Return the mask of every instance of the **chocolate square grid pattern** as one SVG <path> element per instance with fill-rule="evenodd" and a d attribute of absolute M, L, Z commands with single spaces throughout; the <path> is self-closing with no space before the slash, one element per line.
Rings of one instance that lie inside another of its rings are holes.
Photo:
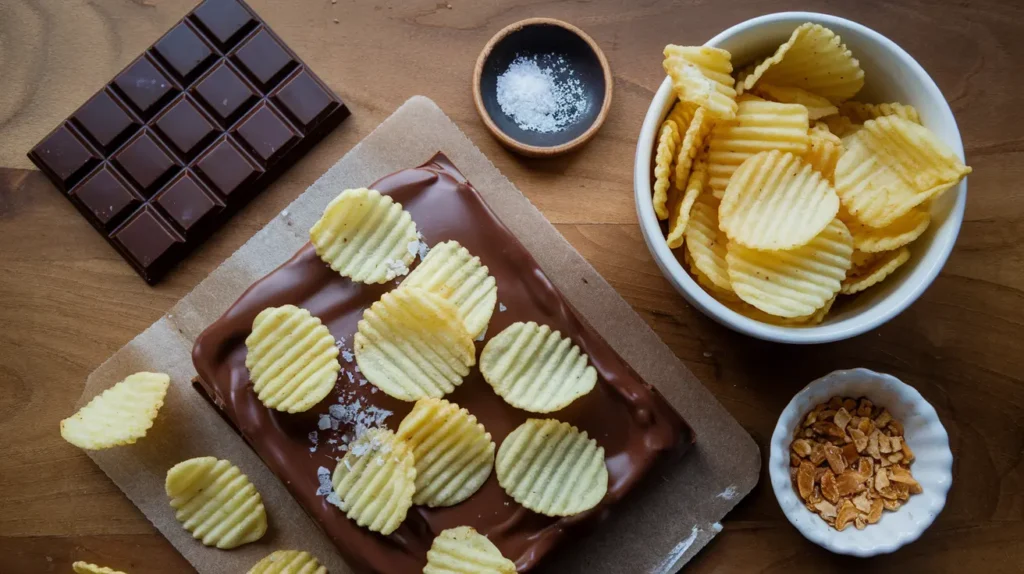
<path fill-rule="evenodd" d="M 28 156 L 147 282 L 156 283 L 164 274 L 350 114 L 339 98 L 240 0 L 205 0 L 30 151 Z"/>

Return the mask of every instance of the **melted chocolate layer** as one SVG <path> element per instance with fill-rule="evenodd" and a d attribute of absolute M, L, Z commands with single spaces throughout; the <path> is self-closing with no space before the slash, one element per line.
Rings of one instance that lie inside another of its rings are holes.
<path fill-rule="evenodd" d="M 552 415 L 535 415 L 511 407 L 495 394 L 475 367 L 457 390 L 445 397 L 474 413 L 498 444 L 525 419 L 550 417 L 569 422 L 590 434 L 605 450 L 610 485 L 606 496 L 595 509 L 567 518 L 545 517 L 521 507 L 500 488 L 494 473 L 480 490 L 463 503 L 447 508 L 412 507 L 402 527 L 387 537 L 359 527 L 318 493 L 318 467 L 333 470 L 346 434 L 352 435 L 352 426 L 343 424 L 336 430 L 318 428 L 318 423 L 332 405 L 351 405 L 358 400 L 363 413 L 373 412 L 369 405 L 394 412 L 383 424 L 395 430 L 413 405 L 389 397 L 363 380 L 354 363 L 342 359 L 342 372 L 333 394 L 305 414 L 285 414 L 264 407 L 253 392 L 245 364 L 245 341 L 256 315 L 266 307 L 295 304 L 320 317 L 347 352 L 363 311 L 398 283 L 365 286 L 343 278 L 321 261 L 309 243 L 283 265 L 251 286 L 238 301 L 197 339 L 192 354 L 202 388 L 333 541 L 354 570 L 392 574 L 421 572 L 433 538 L 444 529 L 468 524 L 485 535 L 524 572 L 535 566 L 575 525 L 599 521 L 609 513 L 611 504 L 623 498 L 662 454 L 693 443 L 693 432 L 658 392 L 644 382 L 590 326 L 584 323 L 539 268 L 538 264 L 446 157 L 439 153 L 426 164 L 385 177 L 371 186 L 401 203 L 411 214 L 429 246 L 453 238 L 481 258 L 497 281 L 500 306 L 493 314 L 487 333 L 492 336 L 518 320 L 544 323 L 568 336 L 588 354 L 600 377 L 594 391 Z M 318 431 L 318 446 L 311 450 L 310 432 Z"/>

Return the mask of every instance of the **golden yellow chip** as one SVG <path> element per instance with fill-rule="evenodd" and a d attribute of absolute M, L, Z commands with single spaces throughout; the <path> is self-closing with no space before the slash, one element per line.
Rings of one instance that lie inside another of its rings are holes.
<path fill-rule="evenodd" d="M 743 88 L 748 91 L 761 82 L 779 86 L 796 87 L 826 98 L 836 104 L 853 97 L 864 85 L 864 73 L 850 51 L 841 42 L 841 38 L 829 29 L 817 24 L 805 23 L 794 30 L 789 40 L 780 46 L 773 55 L 757 64 L 753 72 L 743 78 Z"/>
<path fill-rule="evenodd" d="M 802 158 L 807 162 L 826 179 L 833 185 L 835 166 L 843 151 L 842 140 L 830 132 L 826 124 L 818 122 L 809 129 L 809 148 Z"/>
<path fill-rule="evenodd" d="M 694 113 L 696 106 L 691 103 L 677 100 L 673 106 L 665 119 L 674 121 L 681 132 L 688 125 Z"/>
<path fill-rule="evenodd" d="M 835 219 L 839 206 L 839 199 L 829 182 L 806 162 L 790 153 L 772 151 L 758 153 L 745 161 L 732 176 L 719 208 L 719 225 L 729 238 L 730 246 L 737 245 L 752 249 L 769 250 L 791 249 L 808 243 Z"/>
<path fill-rule="evenodd" d="M 499 483 L 510 496 L 526 508 L 548 516 L 570 516 L 594 507 L 603 499 L 608 487 L 608 474 L 604 458 L 604 449 L 577 428 L 567 423 L 551 419 L 529 419 L 509 434 L 500 446 L 496 460 L 496 472 Z"/>
<path fill-rule="evenodd" d="M 815 120 L 839 113 L 838 108 L 827 99 L 797 87 L 787 86 L 779 86 L 762 82 L 755 87 L 754 93 L 775 102 L 802 105 L 807 108 L 809 120 Z"/>
<path fill-rule="evenodd" d="M 809 140 L 809 121 L 806 107 L 801 105 L 776 103 L 752 99 L 747 99 L 738 104 L 736 119 L 730 122 L 720 122 L 713 127 L 708 138 L 708 159 L 711 191 L 719 198 L 723 196 L 732 175 L 745 160 L 759 152 L 775 150 L 801 155 L 807 152 Z"/>
<path fill-rule="evenodd" d="M 674 189 L 670 192 L 668 231 L 666 238 L 667 244 L 670 248 L 675 249 L 683 245 L 686 230 L 690 217 L 692 207 L 697 198 L 706 188 L 708 179 L 708 171 L 706 159 L 700 157 L 695 161 L 684 190 Z"/>
<path fill-rule="evenodd" d="M 291 304 L 280 307 L 270 307 L 260 312 L 254 320 L 252 330 L 245 342 L 247 348 L 246 363 L 255 392 L 262 403 L 269 408 L 288 413 L 304 412 L 320 402 L 334 388 L 340 368 L 337 358 L 339 351 L 334 338 L 320 320 L 305 310 Z"/>
<path fill-rule="evenodd" d="M 427 397 L 439 398 L 455 389 L 462 381 L 476 361 L 474 343 L 461 318 L 455 305 L 440 296 L 417 287 L 404 287 L 385 294 L 365 312 L 354 337 L 354 348 L 357 364 L 368 381 L 390 396 L 407 402 Z"/>
<path fill-rule="evenodd" d="M 822 121 L 832 134 L 840 138 L 848 136 L 863 127 L 858 124 L 854 124 L 848 117 L 839 115 L 832 115 L 822 119 Z"/>
<path fill-rule="evenodd" d="M 74 574 L 125 574 L 124 572 L 112 569 L 108 567 L 103 567 L 82 561 L 77 561 L 72 564 Z"/>
<path fill-rule="evenodd" d="M 71 444 L 87 450 L 99 450 L 121 445 L 132 444 L 138 439 L 146 436 L 163 404 L 170 379 L 168 374 L 141 372 L 133 374 L 95 397 L 72 416 L 60 422 L 61 436 Z"/>
<path fill-rule="evenodd" d="M 455 505 L 470 497 L 484 484 L 490 475 L 494 460 L 495 446 L 482 424 L 465 409 L 442 399 L 426 398 L 418 400 L 411 412 L 403 419 L 397 432 L 397 436 L 408 443 L 413 452 L 416 471 L 416 489 L 413 499 L 415 504 L 433 507 Z"/>
<path fill-rule="evenodd" d="M 467 525 L 442 531 L 434 540 L 427 554 L 427 563 L 422 574 L 517 574 L 515 564 L 504 557 L 496 546 L 473 528 Z"/>
<path fill-rule="evenodd" d="M 539 413 L 558 411 L 592 390 L 597 380 L 596 370 L 589 364 L 589 358 L 568 338 L 544 324 L 516 322 L 489 340 L 480 355 L 480 370 L 485 379 L 506 402 L 519 409 Z"/>
<path fill-rule="evenodd" d="M 906 245 L 921 236 L 930 224 L 930 215 L 927 210 L 919 207 L 913 209 L 884 228 L 876 228 L 865 225 L 853 218 L 847 224 L 853 237 L 855 249 L 862 252 L 875 253 L 894 250 Z"/>
<path fill-rule="evenodd" d="M 267 530 L 267 518 L 260 494 L 245 475 L 229 461 L 209 456 L 190 459 L 179 463 L 167 471 L 165 488 L 171 507 L 175 509 L 177 519 L 193 536 L 207 546 L 214 546 L 220 549 L 231 549 L 260 539 Z"/>
<path fill-rule="evenodd" d="M 957 156 L 928 129 L 898 116 L 890 115 L 867 121 L 861 129 L 843 139 L 845 149 L 836 166 L 835 174 L 836 190 L 845 208 L 862 222 L 873 227 L 886 227 L 917 206 L 953 186 L 972 171 Z"/>
<path fill-rule="evenodd" d="M 681 190 L 689 179 L 691 168 L 698 153 L 702 150 L 713 124 L 706 112 L 706 108 L 700 107 L 693 111 L 681 140 L 675 164 L 675 187 Z"/>
<path fill-rule="evenodd" d="M 702 272 L 694 264 L 689 252 L 684 250 L 684 262 L 687 268 L 701 287 L 713 297 L 723 303 L 743 303 L 734 292 L 721 289 Z"/>
<path fill-rule="evenodd" d="M 774 325 L 785 326 L 812 326 L 820 324 L 829 312 L 837 297 L 833 296 L 823 307 L 811 314 L 803 316 L 790 318 L 779 317 L 765 312 L 737 298 L 735 302 L 727 300 L 721 301 L 727 306 L 737 312 L 755 320 Z"/>
<path fill-rule="evenodd" d="M 693 267 L 698 270 L 717 287 L 726 292 L 733 292 L 729 277 L 726 259 L 728 240 L 724 232 L 720 229 L 718 220 L 719 202 L 712 194 L 704 192 L 698 195 L 690 211 L 690 218 L 685 231 L 686 240 L 685 244 L 686 252 L 691 259 Z"/>
<path fill-rule="evenodd" d="M 707 108 L 707 113 L 711 118 L 722 119 L 734 118 L 736 111 L 734 81 L 732 77 L 731 55 L 725 50 L 703 46 L 695 47 L 674 46 L 670 44 L 665 47 L 663 67 L 672 80 L 674 90 L 681 101 Z"/>
<path fill-rule="evenodd" d="M 249 570 L 247 574 L 327 574 L 327 568 L 318 562 L 317 558 L 308 552 L 292 550 L 279 550 L 273 552 L 262 559 Z"/>
<path fill-rule="evenodd" d="M 880 282 L 891 274 L 909 259 L 910 255 L 909 249 L 904 246 L 896 250 L 870 254 L 862 253 L 856 259 L 856 263 L 847 275 L 846 279 L 842 282 L 841 293 L 849 295 L 862 291 Z"/>
<path fill-rule="evenodd" d="M 668 210 L 666 205 L 668 198 L 668 191 L 671 184 L 672 162 L 677 151 L 680 140 L 680 131 L 675 121 L 667 118 L 662 125 L 658 139 L 654 170 L 655 180 L 652 200 L 656 215 L 660 219 L 668 219 Z"/>
<path fill-rule="evenodd" d="M 413 496 L 416 489 L 416 471 L 413 452 L 409 445 L 388 429 L 374 428 L 367 431 L 351 445 L 343 459 L 336 466 L 332 478 L 335 493 L 340 501 L 339 506 L 352 521 L 372 531 L 387 535 L 397 529 L 404 520 L 413 502 Z"/>
<path fill-rule="evenodd" d="M 845 225 L 838 219 L 834 219 L 821 233 L 806 245 L 787 251 L 757 251 L 730 242 L 727 257 L 729 275 L 734 290 L 741 299 L 767 313 L 781 317 L 794 318 L 813 314 L 837 293 L 851 263 L 853 251 L 852 239 Z"/>
<path fill-rule="evenodd" d="M 408 249 L 409 244 L 418 240 L 416 226 L 407 212 L 389 196 L 382 195 L 377 190 L 363 189 L 347 189 L 329 203 L 323 214 L 310 230 L 310 239 L 318 255 L 336 271 L 354 281 L 365 283 L 383 283 L 408 273 L 408 267 L 413 262 L 415 254 Z"/>
<path fill-rule="evenodd" d="M 401 287 L 419 287 L 441 296 L 456 306 L 458 313 L 471 337 L 475 338 L 485 331 L 490 320 L 497 302 L 497 288 L 495 279 L 490 275 L 488 267 L 482 264 L 479 257 L 474 256 L 464 247 L 456 241 L 452 240 L 435 245 L 416 269 L 401 283 Z"/>
<path fill-rule="evenodd" d="M 894 115 L 921 125 L 919 113 L 913 106 L 902 104 L 897 102 L 876 104 L 849 101 L 841 104 L 838 109 L 838 113 L 848 118 L 855 124 L 862 124 L 869 120 L 884 116 Z"/>

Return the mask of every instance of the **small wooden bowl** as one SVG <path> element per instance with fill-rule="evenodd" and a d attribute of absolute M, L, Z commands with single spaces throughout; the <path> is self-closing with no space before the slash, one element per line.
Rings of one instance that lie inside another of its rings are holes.
<path fill-rule="evenodd" d="M 501 30 L 487 43 L 476 62 L 472 85 L 475 105 L 482 120 L 493 135 L 508 149 L 529 157 L 553 157 L 577 148 L 592 138 L 604 122 L 611 104 L 613 83 L 609 65 L 602 51 L 590 36 L 575 26 L 556 19 L 544 18 L 531 18 L 510 25 Z M 556 54 L 564 56 L 573 70 L 590 105 L 577 121 L 556 132 L 544 133 L 522 129 L 503 112 L 497 100 L 497 79 L 517 56 L 543 55 Z"/>

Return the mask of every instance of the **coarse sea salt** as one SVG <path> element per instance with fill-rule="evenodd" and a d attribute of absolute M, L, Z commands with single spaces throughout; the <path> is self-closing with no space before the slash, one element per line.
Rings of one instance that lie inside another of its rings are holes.
<path fill-rule="evenodd" d="M 496 88 L 497 101 L 503 112 L 513 120 L 523 130 L 545 133 L 558 132 L 579 120 L 588 110 L 589 103 L 580 81 L 564 56 L 556 54 L 543 54 L 526 56 L 518 55 L 504 72 L 498 76 Z"/>

